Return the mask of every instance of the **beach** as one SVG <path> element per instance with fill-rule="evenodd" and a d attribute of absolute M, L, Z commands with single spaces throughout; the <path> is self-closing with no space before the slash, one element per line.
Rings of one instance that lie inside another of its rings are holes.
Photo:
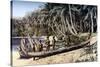
<path fill-rule="evenodd" d="M 63 53 L 61 53 L 59 54 L 46 57 L 35 60 L 33 60 L 33 58 L 24 59 L 20 59 L 20 54 L 19 56 L 18 50 L 13 50 L 12 53 L 12 66 L 16 66 L 20 67 L 28 65 L 40 65 L 53 64 L 58 64 L 69 63 L 73 63 L 77 61 L 78 60 L 82 61 L 83 60 L 92 58 L 90 57 L 97 58 L 96 53 L 89 54 L 85 54 L 87 53 L 83 50 L 86 48 L 81 48 L 76 50 L 75 50 Z M 92 38 L 92 39 L 90 43 L 95 42 L 96 38 Z"/>
<path fill-rule="evenodd" d="M 31 65 L 40 65 L 53 64 L 57 64 L 70 63 L 74 63 L 77 59 L 81 58 L 79 57 L 85 54 L 84 49 L 79 49 L 77 50 L 76 50 L 68 52 L 62 53 L 60 54 L 47 57 L 36 60 L 33 60 L 33 58 L 25 59 L 20 59 L 19 56 L 18 52 L 16 51 L 13 52 L 12 63 L 13 61 L 13 66 L 17 66 L 20 67 L 18 66 L 22 67 L 20 66 Z M 82 59 L 88 58 L 86 57 Z"/>

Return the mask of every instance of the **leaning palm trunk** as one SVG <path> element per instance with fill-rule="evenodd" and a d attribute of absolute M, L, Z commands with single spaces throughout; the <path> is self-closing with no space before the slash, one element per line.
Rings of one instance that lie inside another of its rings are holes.
<path fill-rule="evenodd" d="M 25 39 L 23 37 L 21 40 L 20 46 L 18 48 L 20 56 L 20 58 L 25 57 L 27 57 L 28 52 L 27 49 L 25 42 Z"/>
<path fill-rule="evenodd" d="M 34 47 L 32 39 L 28 34 L 28 37 L 29 45 L 31 45 L 31 46 L 30 50 L 31 49 Z"/>
<path fill-rule="evenodd" d="M 91 18 L 91 32 L 92 34 L 94 30 L 93 29 L 93 12 L 92 11 L 90 12 Z"/>
<path fill-rule="evenodd" d="M 70 5 L 69 4 L 69 8 L 70 20 L 72 28 L 75 34 L 77 34 L 77 32 L 73 24 L 71 11 Z"/>
<path fill-rule="evenodd" d="M 74 33 L 71 27 L 71 25 L 70 25 L 68 20 L 66 16 L 66 24 L 67 22 L 69 32 L 73 35 L 79 37 L 79 36 Z"/>

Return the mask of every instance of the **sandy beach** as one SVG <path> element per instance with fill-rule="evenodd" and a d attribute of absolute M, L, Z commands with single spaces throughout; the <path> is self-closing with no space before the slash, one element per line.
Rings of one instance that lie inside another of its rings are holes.
<path fill-rule="evenodd" d="M 30 65 L 35 65 L 48 64 L 54 64 L 67 63 L 72 63 L 76 61 L 80 56 L 84 54 L 84 53 L 83 49 L 79 49 L 77 50 L 76 50 L 69 52 L 62 53 L 60 54 L 47 57 L 36 60 L 33 60 L 33 58 L 25 59 L 19 59 L 19 55 L 17 51 L 13 51 L 13 57 L 12 58 L 13 66 L 17 66 Z"/>
<path fill-rule="evenodd" d="M 80 48 L 82 49 L 79 49 L 72 51 L 59 54 L 47 57 L 36 60 L 33 60 L 33 58 L 23 59 L 18 58 L 20 57 L 18 51 L 12 51 L 12 66 L 20 67 L 28 65 L 41 65 L 52 64 L 56 64 L 69 63 L 73 63 L 77 61 L 78 60 L 89 59 L 90 57 L 94 57 L 95 59 L 96 55 L 97 54 L 88 54 L 90 55 L 85 54 L 84 48 Z M 92 38 L 91 42 L 89 43 L 95 42 L 96 38 Z"/>

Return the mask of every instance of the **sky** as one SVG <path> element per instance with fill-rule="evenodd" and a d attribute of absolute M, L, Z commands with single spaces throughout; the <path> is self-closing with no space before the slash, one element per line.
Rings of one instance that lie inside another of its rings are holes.
<path fill-rule="evenodd" d="M 19 1 L 13 0 L 12 7 L 12 16 L 15 17 L 22 17 L 26 15 L 26 13 L 31 12 L 40 8 L 41 6 L 42 8 L 45 3 L 41 2 L 37 2 L 23 1 Z"/>

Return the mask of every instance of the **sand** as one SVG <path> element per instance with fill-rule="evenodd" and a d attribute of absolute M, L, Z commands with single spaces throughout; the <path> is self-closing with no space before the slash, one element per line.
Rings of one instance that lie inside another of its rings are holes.
<path fill-rule="evenodd" d="M 35 65 L 48 64 L 54 64 L 67 63 L 72 63 L 76 60 L 83 54 L 84 54 L 84 53 L 83 49 L 79 49 L 74 51 L 62 53 L 60 54 L 47 57 L 36 60 L 33 60 L 33 58 L 25 59 L 21 59 L 20 60 L 19 55 L 17 51 L 13 51 L 13 52 L 12 55 L 13 53 L 12 62 L 13 66 L 21 66 L 19 67 L 26 65 Z"/>
<path fill-rule="evenodd" d="M 80 48 L 82 49 L 79 49 L 72 51 L 59 54 L 47 57 L 36 60 L 33 60 L 33 58 L 25 59 L 21 59 L 20 60 L 18 51 L 13 51 L 12 54 L 12 62 L 13 66 L 24 67 L 22 66 L 31 65 L 40 65 L 44 64 L 42 65 L 51 64 L 56 64 L 69 63 L 73 63 L 83 55 L 85 54 L 84 49 L 85 48 Z M 86 56 L 82 57 L 83 59 L 87 58 L 87 56 L 85 57 Z M 96 40 L 96 38 L 92 38 L 94 39 L 91 41 L 95 42 L 93 40 Z"/>

